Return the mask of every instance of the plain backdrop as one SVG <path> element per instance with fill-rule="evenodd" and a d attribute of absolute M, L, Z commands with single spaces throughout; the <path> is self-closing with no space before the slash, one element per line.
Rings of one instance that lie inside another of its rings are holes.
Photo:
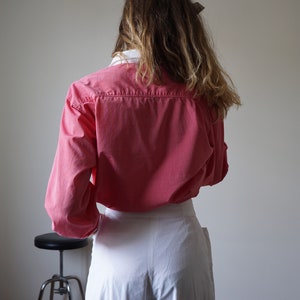
<path fill-rule="evenodd" d="M 194 202 L 201 224 L 209 229 L 212 243 L 217 300 L 300 300 L 300 221 L 299 212 L 300 160 L 300 107 L 299 103 L 300 69 L 300 40 L 300 4 L 299 0 L 209 0 L 201 2 L 206 7 L 203 14 L 213 38 L 218 56 L 235 83 L 244 105 L 238 110 L 231 110 L 226 121 L 226 137 L 230 167 L 229 174 L 223 182 L 214 188 L 204 187 Z M 0 229 L 1 237 L 0 298 L 8 300 L 31 300 L 37 298 L 40 284 L 58 271 L 58 252 L 36 249 L 33 243 L 34 236 L 51 230 L 51 223 L 44 209 L 44 195 L 56 147 L 59 123 L 67 89 L 71 82 L 109 64 L 111 52 L 115 42 L 123 0 L 0 0 L 0 138 L 0 186 L 1 192 Z M 85 249 L 65 252 L 65 273 L 79 275 L 85 285 L 90 258 L 90 246 Z M 74 285 L 75 300 L 80 298 Z"/>

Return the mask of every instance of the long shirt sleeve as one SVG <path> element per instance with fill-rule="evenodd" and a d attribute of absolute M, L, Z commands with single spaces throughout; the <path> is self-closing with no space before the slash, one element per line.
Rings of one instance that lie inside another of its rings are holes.
<path fill-rule="evenodd" d="M 84 105 L 78 106 L 74 100 L 76 96 L 74 90 L 70 89 L 67 98 L 63 112 L 61 122 L 57 149 L 52 170 L 47 188 L 45 206 L 48 213 L 52 221 L 53 230 L 59 234 L 64 236 L 82 238 L 86 237 L 93 233 L 97 227 L 99 216 L 95 198 L 95 188 L 93 184 L 90 180 L 93 168 L 95 168 L 97 159 L 96 153 L 95 128 L 95 122 L 93 108 L 88 101 Z"/>

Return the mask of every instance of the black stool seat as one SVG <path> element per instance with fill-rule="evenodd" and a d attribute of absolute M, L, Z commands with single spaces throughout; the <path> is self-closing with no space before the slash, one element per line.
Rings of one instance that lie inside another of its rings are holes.
<path fill-rule="evenodd" d="M 84 247 L 88 245 L 88 239 L 76 239 L 63 237 L 54 232 L 52 233 L 48 233 L 40 235 L 35 237 L 34 242 L 35 246 L 38 248 L 52 250 L 67 250 L 76 249 Z"/>
<path fill-rule="evenodd" d="M 46 287 L 49 283 L 51 285 L 50 292 L 50 299 L 53 300 L 54 293 L 62 295 L 68 294 L 69 300 L 72 300 L 71 289 L 69 282 L 71 280 L 75 280 L 78 284 L 78 285 L 82 299 L 84 299 L 84 292 L 79 278 L 75 276 L 63 276 L 63 254 L 64 250 L 71 250 L 86 247 L 89 243 L 89 238 L 81 239 L 68 238 L 60 236 L 57 233 L 53 232 L 39 235 L 34 238 L 34 244 L 37 248 L 51 250 L 58 250 L 60 254 L 59 265 L 59 274 L 55 274 L 49 279 L 44 282 L 41 286 L 39 295 L 38 300 L 42 300 L 43 294 Z M 60 285 L 56 288 L 54 287 L 56 284 Z"/>

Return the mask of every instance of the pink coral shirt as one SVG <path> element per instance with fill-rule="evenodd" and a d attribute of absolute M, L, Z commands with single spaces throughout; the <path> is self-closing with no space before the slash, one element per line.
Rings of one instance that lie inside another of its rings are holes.
<path fill-rule="evenodd" d="M 125 51 L 123 57 L 114 58 L 110 66 L 85 77 L 71 85 L 68 92 L 62 116 L 58 144 L 46 194 L 45 207 L 52 220 L 54 230 L 64 236 L 83 238 L 93 233 L 97 227 L 99 216 L 96 202 L 116 210 L 132 212 L 144 212 L 169 203 L 180 203 L 196 196 L 201 186 L 216 184 L 224 178 L 228 169 L 226 154 L 227 147 L 224 141 L 223 120 L 215 121 L 211 110 L 202 98 L 195 98 L 192 93 L 187 91 L 185 85 L 174 82 L 164 73 L 164 85 L 151 84 L 147 86 L 136 80 L 136 62 L 139 57 L 137 50 Z"/>

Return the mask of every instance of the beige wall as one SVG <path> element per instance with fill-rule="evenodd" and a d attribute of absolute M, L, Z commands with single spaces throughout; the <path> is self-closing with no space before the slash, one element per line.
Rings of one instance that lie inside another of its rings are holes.
<path fill-rule="evenodd" d="M 300 152 L 300 110 L 298 88 L 300 83 L 299 0 L 267 0 L 259 1 L 233 0 L 223 1 L 211 0 L 203 2 L 206 7 L 203 13 L 211 29 L 220 58 L 237 85 L 244 105 L 238 112 L 232 110 L 226 122 L 226 136 L 229 149 L 230 173 L 223 183 L 214 188 L 204 188 L 195 203 L 200 222 L 210 229 L 214 258 L 214 265 L 217 300 L 283 300 L 300 298 L 299 274 L 300 232 L 299 204 Z M 123 0 L 105 1 L 101 0 L 43 0 L 1 0 L 0 5 L 0 88 L 1 92 L 0 127 L 1 140 L 0 173 L 1 203 L 0 218 L 1 248 L 0 289 L 3 299 L 36 299 L 40 283 L 58 270 L 58 254 L 50 251 L 37 250 L 33 245 L 33 236 L 50 230 L 50 222 L 43 208 L 43 199 L 56 145 L 59 121 L 66 91 L 71 82 L 108 64 L 115 39 Z M 88 270 L 89 249 L 65 252 L 66 272 L 78 274 L 84 281 Z"/>

